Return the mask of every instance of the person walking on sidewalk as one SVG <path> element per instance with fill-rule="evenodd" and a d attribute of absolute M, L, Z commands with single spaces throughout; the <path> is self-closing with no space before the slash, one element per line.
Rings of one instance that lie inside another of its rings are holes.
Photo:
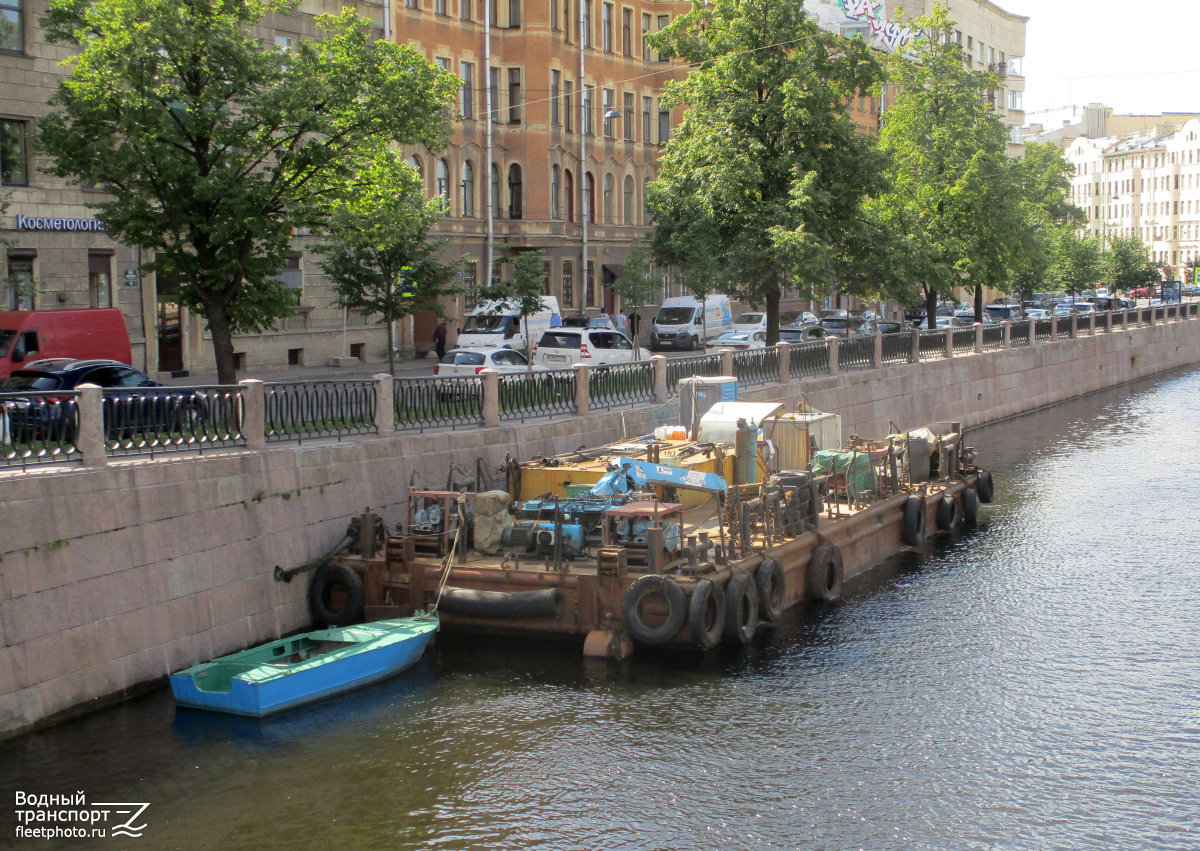
<path fill-rule="evenodd" d="M 441 319 L 435 329 L 434 334 L 434 340 L 437 359 L 439 363 L 443 360 L 446 352 L 446 344 L 448 329 L 446 321 Z"/>
<path fill-rule="evenodd" d="M 628 315 L 627 324 L 629 335 L 634 344 L 638 345 L 639 336 L 641 325 L 641 318 L 635 309 Z"/>

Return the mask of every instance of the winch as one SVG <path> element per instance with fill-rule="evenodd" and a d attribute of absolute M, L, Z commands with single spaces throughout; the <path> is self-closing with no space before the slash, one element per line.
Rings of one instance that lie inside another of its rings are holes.
<path fill-rule="evenodd" d="M 580 525 L 530 521 L 526 520 L 509 525 L 503 530 L 501 540 L 504 551 L 517 554 L 534 553 L 543 556 L 553 556 L 556 532 L 561 543 L 563 556 L 569 558 L 577 557 L 586 553 L 586 530 Z"/>

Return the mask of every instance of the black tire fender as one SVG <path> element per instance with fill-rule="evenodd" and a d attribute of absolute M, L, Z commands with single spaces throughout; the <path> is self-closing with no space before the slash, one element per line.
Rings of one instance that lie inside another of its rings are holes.
<path fill-rule="evenodd" d="M 750 575 L 740 571 L 731 577 L 725 588 L 726 612 L 724 631 L 726 639 L 732 643 L 747 645 L 753 641 L 758 625 L 759 600 L 756 586 Z"/>
<path fill-rule="evenodd" d="M 914 494 L 909 496 L 905 504 L 901 537 L 904 544 L 910 546 L 917 546 L 924 537 L 925 521 L 925 500 L 922 496 Z"/>
<path fill-rule="evenodd" d="M 978 506 L 979 502 L 977 492 L 973 489 L 969 488 L 963 491 L 962 507 L 963 509 L 963 523 L 967 526 L 971 526 L 976 525 L 978 518 Z"/>
<path fill-rule="evenodd" d="M 724 631 L 726 616 L 726 601 L 724 592 L 708 579 L 701 579 L 694 587 L 689 605 L 688 618 L 690 632 L 693 643 L 702 650 L 710 649 L 718 644 Z"/>
<path fill-rule="evenodd" d="M 987 505 L 993 501 L 994 493 L 994 485 L 992 476 L 989 471 L 981 471 L 978 475 L 976 487 L 979 501 Z"/>
<path fill-rule="evenodd" d="M 784 611 L 786 600 L 786 580 L 781 564 L 773 558 L 766 557 L 761 562 L 755 574 L 755 583 L 759 599 L 759 613 L 762 620 L 769 623 L 776 623 Z"/>
<path fill-rule="evenodd" d="M 640 577 L 627 590 L 622 601 L 622 615 L 626 629 L 633 638 L 643 644 L 654 645 L 662 644 L 670 640 L 684 627 L 688 612 L 688 602 L 685 594 L 678 584 L 668 577 L 654 574 Z M 639 607 L 643 600 L 651 594 L 661 594 L 667 601 L 669 611 L 665 622 L 657 627 L 650 627 L 642 619 Z"/>
<path fill-rule="evenodd" d="M 958 504 L 956 498 L 948 494 L 944 494 L 939 500 L 936 511 L 936 524 L 939 531 L 947 532 L 952 530 L 958 518 Z"/>
<path fill-rule="evenodd" d="M 364 604 L 364 589 L 361 577 L 354 569 L 337 562 L 321 566 L 315 573 L 309 585 L 308 597 L 311 615 L 314 623 L 326 627 L 343 627 L 354 623 L 361 618 Z M 334 608 L 331 594 L 338 586 L 345 591 L 345 603 L 339 608 Z"/>
<path fill-rule="evenodd" d="M 817 602 L 830 603 L 838 601 L 841 596 L 844 577 L 844 563 L 840 549 L 828 543 L 821 543 L 816 547 L 811 555 L 806 576 L 806 590 L 810 599 Z"/>

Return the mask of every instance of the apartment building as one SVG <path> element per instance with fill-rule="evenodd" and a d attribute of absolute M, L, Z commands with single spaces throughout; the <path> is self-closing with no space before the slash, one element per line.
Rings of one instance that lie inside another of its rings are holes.
<path fill-rule="evenodd" d="M 1169 279 L 1182 279 L 1187 262 L 1200 258 L 1200 120 L 1192 119 L 1177 130 L 1154 129 L 1122 139 L 1076 139 L 1064 154 L 1073 167 L 1072 200 L 1088 214 L 1087 231 L 1098 236 L 1137 236 L 1146 244 L 1153 262 L 1163 269 Z"/>
<path fill-rule="evenodd" d="M 1122 114 L 1115 114 L 1112 108 L 1099 103 L 1092 103 L 1083 107 L 1069 106 L 1025 114 L 1030 123 L 1022 130 L 1025 143 L 1052 144 L 1064 150 L 1080 136 L 1095 139 L 1114 137 L 1121 138 L 1146 133 L 1157 135 L 1175 130 L 1191 119 L 1200 119 L 1200 113 Z"/>

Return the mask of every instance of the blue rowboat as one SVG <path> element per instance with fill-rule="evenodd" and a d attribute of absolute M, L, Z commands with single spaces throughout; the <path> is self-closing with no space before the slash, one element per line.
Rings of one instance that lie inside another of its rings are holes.
<path fill-rule="evenodd" d="M 381 681 L 401 673 L 419 660 L 439 623 L 435 614 L 309 632 L 266 644 L 193 666 L 170 677 L 173 694 L 178 705 L 255 717 L 262 717 Z"/>

